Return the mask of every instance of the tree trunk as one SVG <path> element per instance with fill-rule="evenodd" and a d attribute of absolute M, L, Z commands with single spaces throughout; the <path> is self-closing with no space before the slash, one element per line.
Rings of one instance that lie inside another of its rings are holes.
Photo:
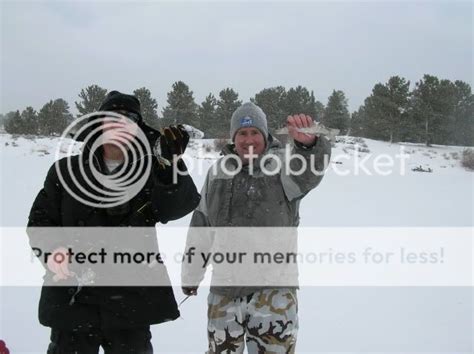
<path fill-rule="evenodd" d="M 429 136 L 429 120 L 430 119 L 426 118 L 425 123 L 425 133 L 426 145 L 427 147 L 431 146 Z"/>

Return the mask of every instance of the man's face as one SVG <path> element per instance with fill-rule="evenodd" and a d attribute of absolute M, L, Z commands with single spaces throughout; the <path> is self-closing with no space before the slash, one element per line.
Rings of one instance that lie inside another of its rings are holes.
<path fill-rule="evenodd" d="M 249 158 L 244 155 L 250 155 L 251 153 L 257 157 L 262 154 L 265 150 L 265 141 L 264 137 L 260 131 L 256 128 L 252 127 L 246 128 L 240 128 L 237 132 L 234 139 L 235 149 L 237 153 L 243 162 L 248 162 Z"/>
<path fill-rule="evenodd" d="M 126 145 L 126 141 L 130 141 L 136 136 L 138 129 L 138 125 L 133 121 L 127 118 L 128 112 L 122 111 L 116 112 L 125 116 L 120 118 L 114 117 L 105 117 L 102 124 L 103 137 L 105 141 L 113 141 L 118 144 L 122 145 Z"/>

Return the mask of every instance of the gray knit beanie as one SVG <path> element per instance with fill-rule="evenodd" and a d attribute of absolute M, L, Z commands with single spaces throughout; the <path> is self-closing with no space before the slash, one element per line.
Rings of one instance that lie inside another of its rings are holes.
<path fill-rule="evenodd" d="M 266 143 L 268 139 L 268 131 L 266 115 L 260 107 L 251 102 L 246 102 L 234 111 L 231 118 L 230 129 L 230 136 L 233 142 L 237 131 L 241 128 L 254 127 L 260 130 L 265 139 Z"/>

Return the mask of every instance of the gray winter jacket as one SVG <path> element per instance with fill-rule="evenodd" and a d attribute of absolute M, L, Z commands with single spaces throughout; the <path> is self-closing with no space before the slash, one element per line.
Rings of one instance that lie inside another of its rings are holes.
<path fill-rule="evenodd" d="M 290 252 L 297 252 L 297 239 L 296 228 L 299 223 L 299 207 L 301 199 L 321 182 L 324 170 L 329 163 L 331 148 L 330 142 L 325 137 L 319 137 L 315 145 L 309 148 L 297 143 L 292 147 L 284 147 L 270 136 L 269 145 L 266 151 L 253 165 L 253 172 L 245 165 L 238 173 L 238 158 L 232 145 L 226 146 L 223 151 L 224 156 L 209 169 L 201 194 L 201 202 L 193 214 L 187 238 L 185 254 L 195 255 L 183 258 L 182 279 L 183 286 L 197 286 L 202 280 L 209 262 L 204 262 L 200 254 L 211 254 L 224 251 L 233 252 L 244 249 L 257 251 L 265 250 L 265 242 L 275 244 L 268 238 L 277 233 L 285 235 L 274 236 L 278 240 L 278 246 L 268 248 L 273 250 L 284 249 Z M 293 278 L 293 285 L 297 285 L 297 265 L 282 268 L 262 265 L 255 268 L 242 266 L 239 271 L 244 274 L 236 275 L 237 265 L 224 262 L 217 264 L 213 261 L 212 292 L 233 297 L 245 296 L 261 288 L 275 287 L 275 271 L 279 272 L 276 279 Z M 248 287 L 242 279 L 246 271 L 259 276 L 253 278 Z M 289 160 L 290 153 L 302 156 L 308 167 L 302 171 L 302 161 L 294 158 Z M 264 171 L 277 171 L 278 165 L 277 159 L 282 163 L 278 174 L 269 175 Z M 289 173 L 289 169 L 296 172 L 301 171 L 300 175 Z M 282 285 L 289 285 L 286 280 L 282 280 Z M 244 232 L 238 232 L 241 227 L 245 227 Z M 288 277 L 281 277 L 281 272 Z M 240 242 L 235 241 L 240 238 Z"/>

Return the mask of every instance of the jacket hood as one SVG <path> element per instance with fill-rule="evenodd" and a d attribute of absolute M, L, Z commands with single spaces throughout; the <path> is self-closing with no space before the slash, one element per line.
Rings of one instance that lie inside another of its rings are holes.
<path fill-rule="evenodd" d="M 88 119 L 88 123 L 92 123 L 83 131 L 79 134 L 71 133 L 71 138 L 79 142 L 84 142 L 82 149 L 82 154 L 84 159 L 87 159 L 90 155 L 92 146 L 96 140 L 100 138 L 102 132 L 100 129 L 93 134 L 91 133 L 95 130 L 100 126 L 103 115 L 93 115 Z M 154 149 L 153 148 L 156 142 L 160 135 L 161 135 L 159 131 L 153 128 L 141 121 L 140 120 L 137 124 L 139 128 L 143 131 L 147 140 L 150 145 L 150 149 Z M 95 160 L 101 167 L 103 170 L 103 163 L 101 153 L 102 149 L 100 146 L 94 153 Z"/>

